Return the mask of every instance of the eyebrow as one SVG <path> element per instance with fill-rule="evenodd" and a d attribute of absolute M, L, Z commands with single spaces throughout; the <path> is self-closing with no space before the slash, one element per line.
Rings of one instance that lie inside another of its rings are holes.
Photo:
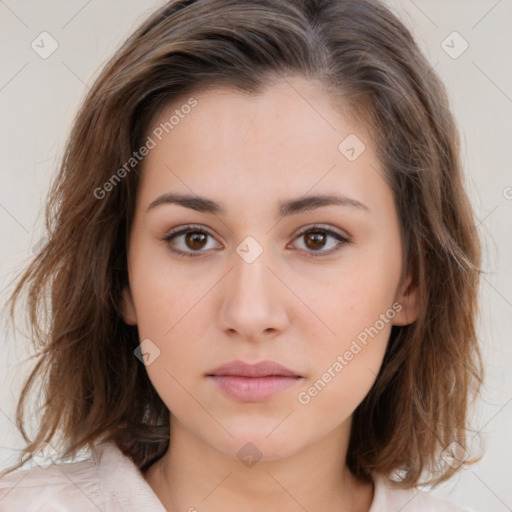
<path fill-rule="evenodd" d="M 359 201 L 345 196 L 330 194 L 320 194 L 291 199 L 285 201 L 281 201 L 278 205 L 278 216 L 283 217 L 301 213 L 307 211 L 326 206 L 333 205 L 343 206 L 368 211 L 368 207 Z M 221 215 L 226 213 L 225 208 L 218 203 L 208 198 L 195 195 L 176 193 L 165 193 L 160 196 L 150 203 L 146 211 L 153 209 L 160 205 L 167 204 L 177 204 L 182 206 L 199 212 L 217 214 Z"/>

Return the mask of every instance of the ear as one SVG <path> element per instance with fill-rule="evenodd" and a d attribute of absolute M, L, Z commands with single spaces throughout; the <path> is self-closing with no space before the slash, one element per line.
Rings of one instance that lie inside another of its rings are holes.
<path fill-rule="evenodd" d="M 126 286 L 122 292 L 122 298 L 121 305 L 122 315 L 124 322 L 128 325 L 137 325 L 137 318 L 136 311 L 132 295 L 129 286 Z"/>
<path fill-rule="evenodd" d="M 418 317 L 421 305 L 417 285 L 413 281 L 412 274 L 409 275 L 395 297 L 395 302 L 400 304 L 401 308 L 396 308 L 396 314 L 393 320 L 393 325 L 402 326 L 408 325 L 414 322 Z"/>

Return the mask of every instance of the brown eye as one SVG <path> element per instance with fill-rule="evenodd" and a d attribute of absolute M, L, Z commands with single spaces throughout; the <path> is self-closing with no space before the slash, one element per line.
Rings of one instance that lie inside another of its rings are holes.
<path fill-rule="evenodd" d="M 206 241 L 208 236 L 209 235 L 201 232 L 188 232 L 185 236 L 185 244 L 190 248 L 194 250 L 198 250 L 202 249 L 206 245 Z"/>
<path fill-rule="evenodd" d="M 316 250 L 322 249 L 325 245 L 326 241 L 328 237 L 324 233 L 314 232 L 309 232 L 304 235 L 306 240 L 305 244 L 309 249 Z"/>
<path fill-rule="evenodd" d="M 173 231 L 163 238 L 163 240 L 167 245 L 171 251 L 181 256 L 193 257 L 200 256 L 210 248 L 207 246 L 210 240 L 213 240 L 213 236 L 207 231 L 200 227 L 190 226 L 185 226 L 177 230 Z"/>
<path fill-rule="evenodd" d="M 315 226 L 299 234 L 296 239 L 299 240 L 304 240 L 304 250 L 308 256 L 320 256 L 329 255 L 340 249 L 344 245 L 350 243 L 348 239 L 340 234 L 330 229 L 323 228 L 318 226 Z M 334 242 L 329 243 L 329 239 L 334 240 Z"/>

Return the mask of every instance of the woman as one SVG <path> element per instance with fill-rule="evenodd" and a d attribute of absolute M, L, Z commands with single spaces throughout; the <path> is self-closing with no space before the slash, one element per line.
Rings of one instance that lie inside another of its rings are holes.
<path fill-rule="evenodd" d="M 47 510 L 50 503 L 57 510 L 281 510 L 398 511 L 463 510 L 417 490 L 418 484 L 443 482 L 469 462 L 465 437 L 468 400 L 481 381 L 481 365 L 475 330 L 480 253 L 471 207 L 463 187 L 456 129 L 441 82 L 418 49 L 408 30 L 380 3 L 368 0 L 288 1 L 170 1 L 140 26 L 102 71 L 79 112 L 47 207 L 49 238 L 12 295 L 12 308 L 28 286 L 30 319 L 42 354 L 21 395 L 18 424 L 28 443 L 24 455 L 32 458 L 41 449 L 55 464 L 7 474 L 0 481 L 1 510 Z M 44 408 L 37 436 L 31 441 L 23 429 L 23 403 L 38 377 L 43 378 Z M 46 334 L 37 315 L 47 289 L 51 300 Z M 88 448 L 93 451 L 87 460 L 57 463 Z"/>

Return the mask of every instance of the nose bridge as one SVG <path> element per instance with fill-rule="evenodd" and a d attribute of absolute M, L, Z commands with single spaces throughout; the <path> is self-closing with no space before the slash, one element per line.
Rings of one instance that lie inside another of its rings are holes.
<path fill-rule="evenodd" d="M 232 278 L 232 290 L 238 299 L 252 303 L 270 300 L 269 294 L 273 284 L 269 282 L 273 276 L 266 266 L 269 264 L 268 257 L 268 252 L 253 236 L 247 236 L 236 248 L 236 255 L 233 255 L 233 262 L 234 266 Z"/>
<path fill-rule="evenodd" d="M 245 338 L 256 337 L 268 329 L 282 329 L 286 318 L 285 308 L 282 302 L 283 296 L 278 290 L 279 282 L 267 266 L 273 266 L 268 257 L 268 251 L 264 250 L 263 246 L 252 237 L 246 237 L 236 248 L 232 258 L 233 269 L 227 274 L 222 295 L 222 301 L 220 318 L 224 328 L 238 331 L 241 336 Z"/>

